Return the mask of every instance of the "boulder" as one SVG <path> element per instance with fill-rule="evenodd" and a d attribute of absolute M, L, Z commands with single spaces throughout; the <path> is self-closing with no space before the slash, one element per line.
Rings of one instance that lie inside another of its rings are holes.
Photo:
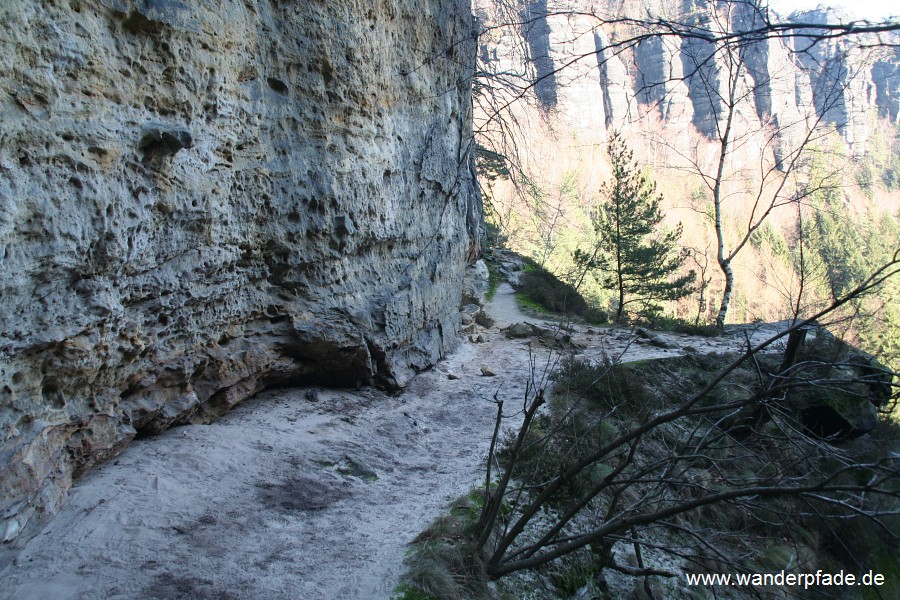
<path fill-rule="evenodd" d="M 481 258 L 472 264 L 468 266 L 465 272 L 462 295 L 464 304 L 475 304 L 481 306 L 486 305 L 486 296 L 489 286 L 489 272 L 486 263 Z"/>
<path fill-rule="evenodd" d="M 635 333 L 639 339 L 638 341 L 645 340 L 645 343 L 658 347 L 666 349 L 677 349 L 678 345 L 665 339 L 655 332 L 653 332 L 643 328 L 636 328 Z"/>
<path fill-rule="evenodd" d="M 789 390 L 785 404 L 797 417 L 807 431 L 817 437 L 833 442 L 841 442 L 860 436 L 874 429 L 877 423 L 877 407 L 883 406 L 891 395 L 893 374 L 871 356 L 831 335 L 821 329 L 814 339 L 809 341 L 801 353 L 800 361 L 792 368 L 791 374 L 801 380 L 808 380 L 810 385 L 799 385 Z"/>
<path fill-rule="evenodd" d="M 537 336 L 543 336 L 551 333 L 549 329 L 542 328 L 527 322 L 520 322 L 509 326 L 503 330 L 506 333 L 507 337 L 514 338 L 523 338 Z"/>

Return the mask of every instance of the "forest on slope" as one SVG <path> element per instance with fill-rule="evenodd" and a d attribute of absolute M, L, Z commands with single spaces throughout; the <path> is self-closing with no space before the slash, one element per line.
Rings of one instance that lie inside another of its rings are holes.
<path fill-rule="evenodd" d="M 894 38 L 878 32 L 831 38 L 831 27 L 847 22 L 845 14 L 823 9 L 782 18 L 755 2 L 681 3 L 580 3 L 576 1 L 515 3 L 496 0 L 475 3 L 481 31 L 475 97 L 479 168 L 492 239 L 515 249 L 574 286 L 597 308 L 616 312 L 616 296 L 596 273 L 575 261 L 577 253 L 600 243 L 595 225 L 611 175 L 607 143 L 613 132 L 621 132 L 635 156 L 636 169 L 662 194 L 666 226 L 682 228 L 683 268 L 672 279 L 694 270 L 697 277 L 691 294 L 664 303 L 664 316 L 700 325 L 717 322 L 727 282 L 717 254 L 719 240 L 734 276 L 726 320 L 732 323 L 804 318 L 853 289 L 877 266 L 889 261 L 900 244 L 900 136 L 896 74 L 899 62 Z M 900 296 L 893 281 L 847 305 L 829 321 L 830 328 L 895 367 L 900 366 Z M 769 26 L 771 35 L 745 35 L 738 44 L 708 42 L 694 31 L 716 31 L 737 36 Z M 823 29 L 790 30 L 789 24 L 821 24 Z M 661 25 L 681 35 L 659 35 Z"/>

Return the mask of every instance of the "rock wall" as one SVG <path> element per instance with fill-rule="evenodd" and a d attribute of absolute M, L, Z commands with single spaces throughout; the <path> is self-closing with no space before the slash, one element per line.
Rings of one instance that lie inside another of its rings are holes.
<path fill-rule="evenodd" d="M 877 110 L 875 84 L 873 76 L 877 53 L 849 45 L 845 39 L 821 40 L 798 35 L 790 41 L 798 66 L 809 74 L 816 113 L 837 127 L 855 154 L 865 154 L 865 143 L 869 136 L 869 117 Z M 791 21 L 818 24 L 848 22 L 848 17 L 839 11 L 821 8 L 792 15 Z"/>
<path fill-rule="evenodd" d="M 534 69 L 533 75 L 535 92 L 544 109 L 551 109 L 557 105 L 557 86 L 554 63 L 551 54 L 551 48 L 550 37 L 551 29 L 548 22 L 548 13 L 547 0 L 528 0 L 523 6 L 521 18 L 521 34 L 529 49 L 528 54 L 530 62 Z"/>
<path fill-rule="evenodd" d="M 873 79 L 876 86 L 876 102 L 882 115 L 888 117 L 895 125 L 900 124 L 900 47 L 893 49 L 893 53 L 876 62 L 873 68 Z"/>
<path fill-rule="evenodd" d="M 612 21 L 624 17 L 640 19 L 654 15 L 709 30 L 731 27 L 738 31 L 760 27 L 763 17 L 750 3 L 642 0 L 637 2 L 562 0 L 547 8 L 546 1 L 529 1 L 521 43 L 520 63 L 507 72 L 531 74 L 538 99 L 544 106 L 570 114 L 584 114 L 602 104 L 608 129 L 624 129 L 650 111 L 656 111 L 665 124 L 687 130 L 691 125 L 701 134 L 714 138 L 724 116 L 723 98 L 728 97 L 729 66 L 713 45 L 697 36 L 682 40 L 650 36 L 630 49 L 618 45 L 624 33 L 612 25 L 598 26 L 592 12 Z M 744 46 L 740 53 L 744 64 L 736 92 L 738 97 L 752 96 L 751 102 L 741 102 L 737 117 L 743 127 L 759 130 L 760 124 L 771 125 L 778 133 L 776 157 L 779 161 L 790 156 L 792 149 L 802 142 L 805 126 L 820 119 L 837 127 L 854 154 L 865 154 L 871 117 L 880 113 L 896 120 L 900 103 L 896 74 L 900 68 L 900 56 L 883 48 L 867 52 L 838 38 L 814 44 L 800 34 L 764 40 Z M 581 73 L 569 78 L 565 72 L 582 63 L 585 53 L 578 43 L 585 35 L 585 23 L 591 24 L 599 77 Z M 847 22 L 847 18 L 837 11 L 823 8 L 792 14 L 789 20 L 809 24 Z M 583 93 L 567 94 L 562 85 L 585 85 L 597 78 L 593 100 Z M 475 3 L 486 14 L 503 14 L 487 8 L 497 0 L 479 0 Z M 482 26 L 504 28 L 504 22 L 486 21 Z M 490 70 L 500 73 L 508 66 L 496 64 Z M 570 106 L 573 99 L 579 106 Z"/>
<path fill-rule="evenodd" d="M 608 130 L 619 130 L 625 128 L 631 120 L 636 119 L 638 114 L 634 108 L 635 104 L 632 80 L 627 71 L 625 65 L 616 52 L 609 50 L 610 40 L 603 30 L 598 29 L 594 34 L 595 47 L 598 64 L 602 94 L 604 104 L 606 125 Z"/>
<path fill-rule="evenodd" d="M 593 33 L 594 21 L 587 15 L 578 13 L 566 14 L 551 14 L 547 19 L 552 35 L 549 40 L 553 52 L 551 65 L 566 61 L 566 67 L 554 73 L 555 91 L 557 102 L 555 116 L 565 130 L 581 132 L 584 138 L 606 140 L 606 112 L 603 95 L 596 92 L 602 88 L 601 73 L 597 67 L 596 44 Z"/>
<path fill-rule="evenodd" d="M 689 88 L 685 80 L 685 69 L 681 59 L 682 45 L 678 40 L 667 37 L 655 36 L 642 41 L 634 49 L 636 79 L 635 83 L 638 100 L 647 105 L 658 105 L 661 118 L 668 121 L 685 123 L 692 122 L 694 115 L 694 108 L 689 95 Z"/>
<path fill-rule="evenodd" d="M 208 420 L 267 386 L 312 381 L 342 387 L 368 382 L 401 387 L 413 373 L 435 363 L 456 341 L 464 266 L 480 251 L 481 211 L 470 167 L 472 20 L 464 0 L 197 1 L 193 0 L 6 0 L 0 10 L 0 299 L 0 537 L 7 542 L 35 530 L 59 505 L 75 477 L 121 450 L 135 435 L 155 433 L 175 424 Z"/>

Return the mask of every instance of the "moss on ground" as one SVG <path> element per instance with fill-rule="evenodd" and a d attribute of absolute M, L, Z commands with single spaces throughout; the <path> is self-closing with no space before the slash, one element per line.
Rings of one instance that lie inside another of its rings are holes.
<path fill-rule="evenodd" d="M 571 285 L 560 280 L 555 275 L 532 262 L 526 262 L 518 287 L 517 300 L 521 308 L 540 314 L 546 312 L 572 317 L 576 317 L 592 323 L 604 323 L 608 321 L 608 314 L 596 307 L 592 307 L 578 291 Z"/>

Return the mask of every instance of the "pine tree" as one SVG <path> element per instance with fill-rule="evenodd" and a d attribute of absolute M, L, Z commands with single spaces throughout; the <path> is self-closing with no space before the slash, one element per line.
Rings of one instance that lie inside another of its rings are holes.
<path fill-rule="evenodd" d="M 604 205 L 594 217 L 594 225 L 601 243 L 591 254 L 576 250 L 575 261 L 598 272 L 601 284 L 617 291 L 616 321 L 620 323 L 629 312 L 645 316 L 659 312 L 659 301 L 679 299 L 693 292 L 694 270 L 683 276 L 672 278 L 684 263 L 685 255 L 677 250 L 681 229 L 680 225 L 674 230 L 661 227 L 663 216 L 660 207 L 662 196 L 656 194 L 656 185 L 641 174 L 633 160 L 633 155 L 618 132 L 610 138 L 608 146 L 614 177 L 602 190 L 607 199 Z"/>

